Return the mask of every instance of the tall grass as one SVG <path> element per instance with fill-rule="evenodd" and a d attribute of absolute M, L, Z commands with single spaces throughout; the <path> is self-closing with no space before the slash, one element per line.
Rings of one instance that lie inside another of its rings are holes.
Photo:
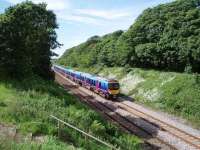
<path fill-rule="evenodd" d="M 56 136 L 57 134 L 56 122 L 48 117 L 52 114 L 76 126 L 89 133 L 99 137 L 104 140 L 122 149 L 140 149 L 140 145 L 141 141 L 137 137 L 129 135 L 120 131 L 117 127 L 110 123 L 106 121 L 98 114 L 85 105 L 79 102 L 79 100 L 65 91 L 60 86 L 56 84 L 52 81 L 45 81 L 37 77 L 33 77 L 24 80 L 20 82 L 18 81 L 5 80 L 0 82 L 0 122 L 16 124 L 19 130 L 24 134 L 31 133 L 36 136 L 41 134 L 51 136 Z M 88 139 L 78 133 L 67 128 L 62 127 L 62 136 L 60 137 L 63 142 L 67 142 L 77 147 L 89 150 L 93 150 L 106 149 L 104 146 L 100 145 L 94 141 Z M 25 145 L 18 145 L 23 147 L 30 146 L 26 142 Z M 33 149 L 36 147 L 37 150 L 37 145 L 33 144 Z M 19 144 L 14 144 L 15 146 Z M 57 149 L 61 149 L 62 147 Z"/>
<path fill-rule="evenodd" d="M 71 145 L 69 145 L 65 143 L 61 142 L 55 137 L 50 136 L 45 139 L 44 143 L 40 144 L 34 142 L 28 141 L 26 141 L 22 143 L 17 143 L 13 141 L 10 141 L 8 140 L 3 143 L 1 143 L 0 148 L 0 149 L 7 150 L 65 150 L 63 149 L 68 150 L 81 150 L 81 148 L 77 148 Z"/>

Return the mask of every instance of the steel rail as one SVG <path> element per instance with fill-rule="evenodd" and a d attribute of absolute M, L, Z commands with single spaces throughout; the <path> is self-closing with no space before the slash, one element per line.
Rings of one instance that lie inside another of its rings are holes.
<path fill-rule="evenodd" d="M 138 109 L 123 103 L 118 103 L 117 105 L 121 106 L 119 107 L 129 112 L 130 113 L 142 118 L 146 120 L 147 119 L 149 120 L 150 118 L 156 122 L 156 124 L 159 124 L 161 128 L 166 130 L 167 131 L 171 134 L 182 140 L 198 149 L 200 149 L 200 142 L 200 138 L 190 134 L 182 130 L 159 119 L 154 117 L 155 116 L 150 115 L 139 110 Z M 197 140 L 199 141 L 195 141 L 198 142 L 199 144 L 194 144 L 195 140 L 194 142 L 190 141 L 192 140 L 190 139 Z M 179 133 L 174 133 L 176 132 L 170 130 L 169 128 L 172 128 L 174 130 L 179 132 Z M 132 111 L 140 112 L 139 113 L 141 114 L 143 115 L 139 115 Z M 179 135 L 181 134 L 180 133 L 183 134 L 186 134 L 182 136 Z M 154 124 L 150 122 L 150 123 L 154 125 Z M 143 117 L 146 116 L 145 118 Z M 178 136 L 177 134 L 178 134 L 179 134 Z M 125 106 L 122 106 L 123 105 Z"/>

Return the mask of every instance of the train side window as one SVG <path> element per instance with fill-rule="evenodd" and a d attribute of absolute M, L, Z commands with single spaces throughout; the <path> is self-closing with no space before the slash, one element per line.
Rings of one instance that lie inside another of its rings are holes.
<path fill-rule="evenodd" d="M 94 81 L 92 79 L 92 85 L 94 85 Z"/>

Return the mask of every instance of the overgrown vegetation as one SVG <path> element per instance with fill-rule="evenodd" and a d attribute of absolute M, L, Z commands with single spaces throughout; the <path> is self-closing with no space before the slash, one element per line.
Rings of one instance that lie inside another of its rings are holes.
<path fill-rule="evenodd" d="M 68 150 L 81 150 L 81 148 L 75 148 L 74 146 L 66 144 L 67 143 L 60 142 L 57 138 L 50 136 L 43 142 L 45 143 L 39 144 L 34 142 L 28 141 L 23 142 L 25 143 L 17 143 L 9 140 L 5 141 L 3 141 L 2 144 L 0 139 L 0 149 L 7 150 L 65 150 L 63 149 Z"/>
<path fill-rule="evenodd" d="M 29 1 L 27 1 L 20 4 L 10 7 L 4 11 L 6 12 L 0 15 L 0 74 L 5 74 L 8 76 L 15 78 L 22 78 L 29 75 L 36 74 L 42 77 L 47 78 L 53 77 L 50 70 L 51 68 L 50 58 L 54 53 L 49 50 L 54 49 L 60 45 L 57 41 L 57 36 L 55 30 L 58 26 L 56 22 L 56 18 L 55 14 L 51 11 L 46 9 L 46 4 L 34 4 Z"/>
<path fill-rule="evenodd" d="M 83 71 L 92 73 L 109 78 L 115 78 L 119 80 L 121 87 L 121 93 L 130 96 L 137 102 L 143 103 L 150 106 L 154 108 L 160 109 L 184 118 L 198 128 L 199 128 L 200 124 L 200 113 L 199 109 L 200 103 L 200 74 L 185 74 L 170 72 L 163 72 L 152 70 L 148 70 L 136 68 L 112 67 L 113 68 L 92 67 L 86 69 L 82 68 Z"/>
<path fill-rule="evenodd" d="M 89 133 L 99 137 L 104 140 L 122 149 L 140 149 L 140 140 L 134 136 L 121 132 L 117 127 L 110 123 L 106 121 L 98 114 L 85 105 L 79 102 L 79 100 L 65 91 L 58 85 L 50 81 L 45 81 L 37 77 L 31 77 L 20 82 L 7 80 L 8 81 L 0 81 L 0 122 L 8 123 L 17 125 L 20 131 L 25 134 L 27 133 L 31 133 L 35 136 L 40 135 L 48 135 L 49 137 L 57 135 L 57 123 L 48 117 L 52 114 L 76 126 Z M 63 141 L 80 148 L 89 150 L 89 149 L 93 150 L 106 149 L 108 148 L 98 144 L 94 141 L 86 138 L 77 132 L 67 128 L 63 128 L 61 138 Z M 48 145 L 48 141 L 42 146 L 35 143 L 8 144 L 7 146 L 12 146 L 13 144 L 13 149 L 17 147 L 24 148 L 24 149 L 29 148 L 37 149 L 38 147 L 42 147 L 44 149 L 52 145 L 56 148 L 56 144 L 54 142 L 59 144 L 58 148 L 66 150 L 67 146 L 61 142 L 56 142 L 55 139 L 50 142 L 54 141 L 52 144 Z"/>
<path fill-rule="evenodd" d="M 78 46 L 68 49 L 58 62 L 64 65 L 76 67 L 87 67 L 96 65 L 109 66 L 107 67 L 119 66 L 126 67 L 124 66 L 134 67 L 151 68 L 183 72 L 183 71 L 190 72 L 200 72 L 200 4 L 200 0 L 177 0 L 171 3 L 160 5 L 156 7 L 147 9 L 140 15 L 132 26 L 125 32 L 119 31 L 106 35 L 102 37 L 94 36 Z"/>

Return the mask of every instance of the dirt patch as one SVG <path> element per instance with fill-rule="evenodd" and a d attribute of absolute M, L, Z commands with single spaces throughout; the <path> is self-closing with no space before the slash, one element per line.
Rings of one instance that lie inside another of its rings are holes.
<path fill-rule="evenodd" d="M 16 134 L 16 126 L 1 124 L 0 125 L 0 138 L 1 140 L 6 139 L 14 139 Z"/>

